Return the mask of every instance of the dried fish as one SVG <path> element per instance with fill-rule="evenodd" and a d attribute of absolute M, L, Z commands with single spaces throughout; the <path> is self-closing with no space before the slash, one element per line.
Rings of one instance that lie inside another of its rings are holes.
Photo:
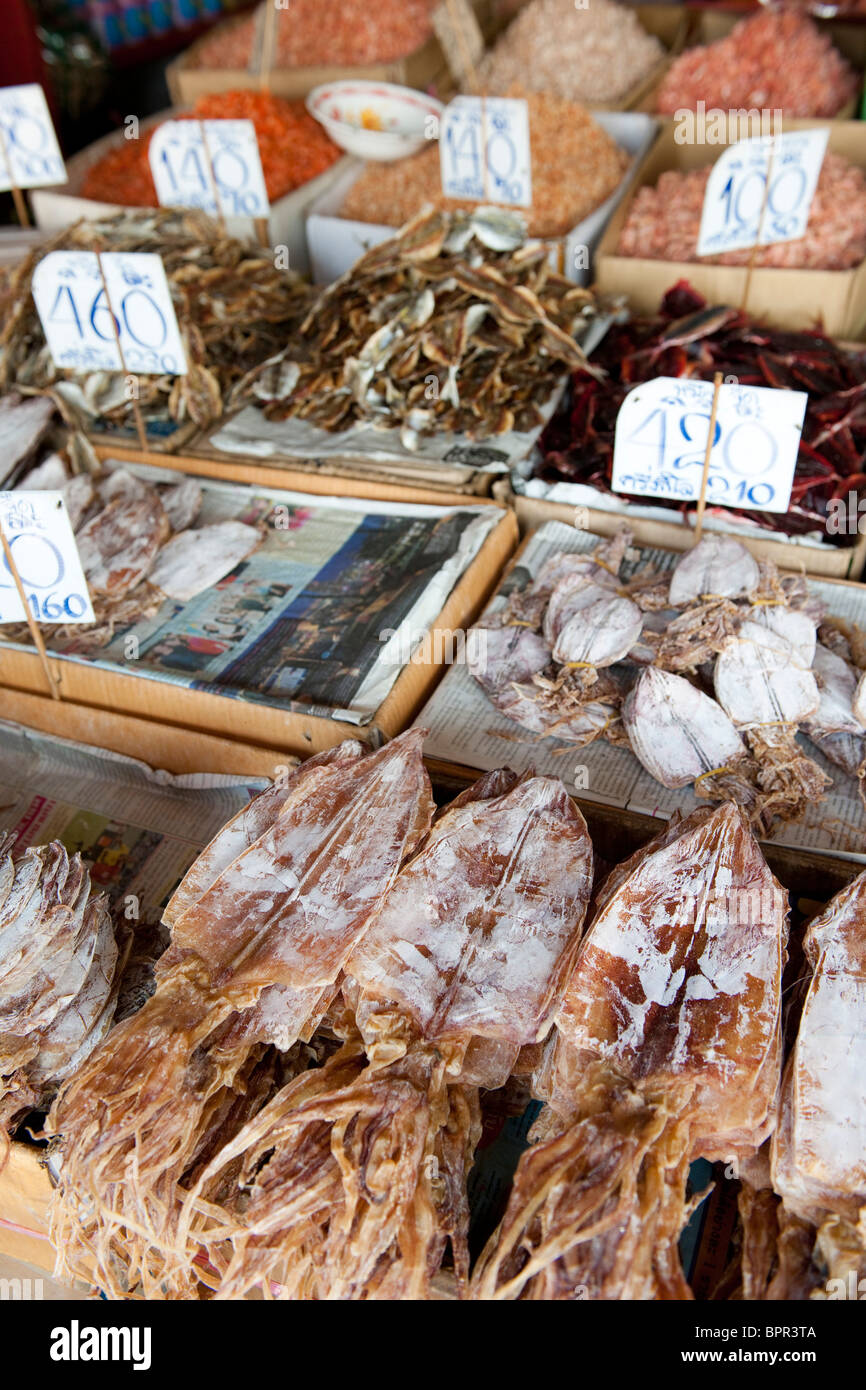
<path fill-rule="evenodd" d="M 203 214 L 187 210 L 133 210 L 114 216 L 91 218 L 65 230 L 42 245 L 6 276 L 0 295 L 5 327 L 0 338 L 0 390 L 20 385 L 50 393 L 71 425 L 91 429 L 101 420 L 134 428 L 132 408 L 119 373 L 94 374 L 85 380 L 57 369 L 47 351 L 31 292 L 32 274 L 41 257 L 55 250 L 130 252 L 157 252 L 163 261 L 190 368 L 190 376 L 148 375 L 139 378 L 139 404 L 146 422 L 190 422 L 205 427 L 219 418 L 233 386 L 268 357 L 281 350 L 307 310 L 312 293 L 295 274 L 276 268 L 272 256 L 229 237 Z M 187 436 L 180 430 L 167 441 L 170 448 Z M 166 448 L 164 430 L 157 447 Z"/>
<path fill-rule="evenodd" d="M 541 423 L 540 407 L 550 400 L 563 369 L 589 366 L 573 334 L 594 315 L 594 298 L 553 271 L 544 256 L 530 258 L 521 219 L 500 209 L 480 208 L 469 214 L 419 213 L 395 238 L 368 251 L 346 275 L 322 292 L 288 348 L 240 384 L 233 401 L 266 400 L 266 416 L 278 420 L 296 416 L 327 430 L 339 431 L 363 421 L 405 430 L 407 440 L 440 429 L 480 438 L 512 430 L 530 430 Z"/>
<path fill-rule="evenodd" d="M 698 793 L 717 799 L 721 782 L 728 789 L 734 777 L 740 773 L 745 794 L 750 761 L 746 747 L 730 719 L 718 703 L 681 676 L 650 666 L 643 672 L 623 703 L 622 718 L 632 751 L 654 778 L 666 787 L 679 788 L 695 782 Z"/>
<path fill-rule="evenodd" d="M 215 585 L 251 554 L 261 542 L 261 532 L 256 528 L 234 521 L 226 521 L 192 530 L 185 530 L 174 536 L 163 545 L 148 572 L 148 582 L 167 597 L 180 601 L 187 601 Z"/>

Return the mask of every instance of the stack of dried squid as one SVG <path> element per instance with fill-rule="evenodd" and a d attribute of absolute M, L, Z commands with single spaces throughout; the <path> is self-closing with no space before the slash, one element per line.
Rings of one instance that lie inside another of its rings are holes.
<path fill-rule="evenodd" d="M 542 423 L 541 407 L 549 402 L 565 369 L 590 369 L 573 333 L 594 315 L 593 297 L 551 269 L 547 248 L 527 239 L 521 218 L 500 208 L 479 208 L 471 213 L 421 212 L 394 238 L 368 251 L 350 270 L 320 295 L 288 348 L 241 384 L 236 396 L 265 403 L 269 419 L 300 418 L 329 431 L 341 431 L 360 422 L 401 430 L 405 447 L 416 447 L 419 437 L 436 429 L 481 438 L 514 430 L 530 431 Z"/>
<path fill-rule="evenodd" d="M 781 1003 L 787 932 L 786 896 L 769 871 L 742 812 L 729 803 L 714 810 L 705 807 L 667 830 L 612 873 L 601 890 L 557 1018 L 554 1039 L 535 1077 L 536 1091 L 549 1102 L 539 1122 L 539 1141 L 520 1162 L 506 1216 L 475 1270 L 474 1291 L 479 1298 L 690 1299 L 677 1244 L 693 1205 L 686 1196 L 689 1165 L 697 1156 L 739 1163 L 754 1156 L 775 1125 L 781 1058 Z"/>
<path fill-rule="evenodd" d="M 68 1268 L 96 1277 L 113 1294 L 241 1296 L 251 1288 L 302 1298 L 428 1297 L 450 1241 L 454 1278 L 464 1291 L 468 1281 L 466 1174 L 480 1133 L 478 1089 L 505 1085 L 522 1052 L 543 1040 L 574 960 L 591 885 L 592 849 L 583 819 L 557 779 L 491 773 L 435 818 L 417 731 L 367 757 L 353 744 L 307 763 L 285 787 L 269 791 L 226 828 L 191 869 L 167 910 L 173 944 L 161 966 L 158 992 L 136 1017 L 119 1027 L 57 1101 L 50 1123 L 62 1137 L 61 1181 L 54 1236 Z M 304 1070 L 289 1051 L 321 1025 L 317 1038 L 330 1037 L 325 1064 Z"/>
<path fill-rule="evenodd" d="M 89 471 L 100 468 L 85 438 L 74 435 L 66 458 L 53 454 L 21 480 L 22 490 L 58 490 L 64 497 L 95 615 L 95 623 L 53 629 L 58 638 L 74 637 L 77 651 L 105 646 L 117 631 L 155 614 L 166 599 L 187 601 L 219 582 L 255 550 L 263 538 L 258 528 L 232 520 L 196 527 L 203 491 L 194 478 L 154 486 L 128 470 L 119 468 L 103 473 Z M 5 629 L 11 640 L 30 640 L 26 626 Z"/>
<path fill-rule="evenodd" d="M 104 895 L 92 896 L 89 874 L 79 855 L 71 857 L 58 841 L 14 853 L 14 835 L 0 835 L 0 1167 L 7 1134 L 31 1110 L 43 1108 L 64 1081 L 79 1067 L 107 1033 L 114 1015 L 128 942 L 115 927 Z"/>
<path fill-rule="evenodd" d="M 600 737 L 630 748 L 655 780 L 672 790 L 691 785 L 698 797 L 739 802 L 762 832 L 776 820 L 794 820 L 824 795 L 830 780 L 798 737 L 806 733 L 829 760 L 862 780 L 866 761 L 866 681 L 856 663 L 863 659 L 862 643 L 827 619 L 801 577 L 782 577 L 769 561 L 758 562 L 734 539 L 709 535 L 680 559 L 669 576 L 640 569 L 627 584 L 618 575 L 631 536 L 625 531 L 590 554 L 564 553 L 550 558 L 526 590 L 516 593 L 477 630 L 469 668 L 495 707 L 538 737 L 553 736 L 583 746 Z"/>
<path fill-rule="evenodd" d="M 295 274 L 276 268 L 271 254 L 227 236 L 202 213 L 166 209 L 131 212 L 80 222 L 42 245 L 6 276 L 0 297 L 4 327 L 0 341 L 0 390 L 20 386 L 49 392 L 70 424 L 83 428 L 101 419 L 133 428 L 134 420 L 122 373 L 92 372 L 85 377 L 56 368 L 47 347 L 31 293 L 32 274 L 41 257 L 55 250 L 158 253 L 163 261 L 190 370 L 183 376 L 143 376 L 139 383 L 139 402 L 146 422 L 172 421 L 190 427 L 173 436 L 178 443 L 196 427 L 205 428 L 218 419 L 235 384 L 257 364 L 281 348 L 306 311 L 311 292 Z"/>

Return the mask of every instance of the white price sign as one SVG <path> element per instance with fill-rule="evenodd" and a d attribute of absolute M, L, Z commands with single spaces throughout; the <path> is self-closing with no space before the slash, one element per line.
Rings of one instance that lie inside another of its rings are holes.
<path fill-rule="evenodd" d="M 106 253 L 55 251 L 45 256 L 35 267 L 32 280 L 33 296 L 52 357 L 58 367 L 83 371 L 126 371 L 136 374 L 187 374 L 187 362 L 161 258 L 154 253 Z M 111 319 L 113 311 L 123 354 L 121 359 Z M 105 287 L 100 272 L 100 258 L 105 279 Z"/>
<path fill-rule="evenodd" d="M 714 390 L 713 382 L 660 377 L 632 389 L 624 400 L 617 417 L 612 484 L 613 491 L 684 502 L 699 501 Z M 807 393 L 727 383 L 721 386 L 707 486 L 707 505 L 775 512 L 787 511 L 807 402 Z"/>
<path fill-rule="evenodd" d="M 71 524 L 62 493 L 54 491 L 0 492 L 0 523 L 6 538 L 33 617 L 38 623 L 77 624 L 94 622 L 94 615 Z M 5 554 L 0 552 L 0 624 L 26 621 L 26 615 Z"/>
<path fill-rule="evenodd" d="M 480 202 L 491 202 L 528 207 L 532 205 L 531 165 L 528 103 L 523 99 L 461 96 L 454 99 L 443 112 L 440 125 L 440 158 L 443 193 L 449 197 Z"/>
<path fill-rule="evenodd" d="M 39 83 L 0 88 L 0 127 L 2 131 L 2 149 L 0 153 L 0 191 L 14 187 L 25 188 L 65 183 L 67 175 L 44 93 Z"/>
<path fill-rule="evenodd" d="M 740 141 L 725 150 L 712 168 L 705 193 L 697 252 L 701 256 L 795 240 L 804 236 L 829 136 L 829 129 L 789 131 L 775 136 Z"/>
<path fill-rule="evenodd" d="M 249 120 L 165 121 L 154 133 L 149 148 L 149 159 L 158 197 L 161 205 L 191 207 L 213 215 L 267 218 L 270 210 L 254 124 Z"/>

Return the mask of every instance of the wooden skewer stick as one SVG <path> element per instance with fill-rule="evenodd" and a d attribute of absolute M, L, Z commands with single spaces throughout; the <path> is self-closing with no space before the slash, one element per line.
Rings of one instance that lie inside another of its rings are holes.
<path fill-rule="evenodd" d="M 49 664 L 48 656 L 41 630 L 31 611 L 22 582 L 13 557 L 11 546 L 0 523 L 0 539 L 6 562 L 13 579 L 23 608 L 30 633 L 39 656 L 52 698 L 57 701 L 61 699 L 58 684 Z"/>
<path fill-rule="evenodd" d="M 273 67 L 276 31 L 277 0 L 265 0 L 265 9 L 260 72 L 260 89 L 265 92 L 270 92 L 271 72 Z"/>
<path fill-rule="evenodd" d="M 226 222 L 220 199 L 211 153 L 204 120 L 198 120 L 205 158 L 207 173 L 216 209 L 216 216 L 220 231 L 224 237 L 227 233 Z"/>
<path fill-rule="evenodd" d="M 0 120 L 0 152 L 9 174 L 11 191 L 19 223 L 24 228 L 29 228 L 31 224 L 26 201 L 20 188 L 15 181 L 12 162 L 9 154 L 5 131 Z"/>
<path fill-rule="evenodd" d="M 479 76 L 468 46 L 456 0 L 447 0 L 447 3 L 458 45 L 460 49 L 465 73 L 474 94 L 483 96 Z"/>
<path fill-rule="evenodd" d="M 698 504 L 695 533 L 695 544 L 701 541 L 711 454 L 713 448 L 720 393 L 723 380 L 722 372 L 716 372 L 714 379 L 714 391 L 710 417 L 708 437 L 702 474 L 700 494 Z"/>
<path fill-rule="evenodd" d="M 776 141 L 774 136 L 771 144 L 765 186 L 759 218 L 755 244 L 752 248 L 748 264 L 740 308 L 742 313 L 746 312 L 753 274 L 760 249 L 769 197 L 770 187 L 776 150 Z"/>
<path fill-rule="evenodd" d="M 122 373 L 125 378 L 129 375 L 126 364 L 121 341 L 119 326 L 112 307 L 100 251 L 96 251 L 96 256 L 106 302 L 117 348 Z M 147 434 L 137 395 L 132 397 L 132 407 L 141 449 L 146 453 L 148 449 Z"/>

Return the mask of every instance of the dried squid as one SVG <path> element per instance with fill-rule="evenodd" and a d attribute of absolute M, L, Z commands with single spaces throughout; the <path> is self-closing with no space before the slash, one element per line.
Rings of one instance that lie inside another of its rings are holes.
<path fill-rule="evenodd" d="M 804 952 L 813 972 L 802 1010 L 796 1042 L 784 1073 L 779 1126 L 772 1145 L 772 1184 L 784 1204 L 780 1227 L 800 1259 L 795 1261 L 783 1245 L 779 1252 L 780 1272 L 771 1291 L 775 1297 L 792 1297 L 792 1292 L 823 1283 L 826 1297 L 861 1297 L 866 1271 L 866 1089 L 863 1078 L 866 1053 L 866 874 L 862 874 L 834 898 L 824 912 L 810 923 L 804 938 Z"/>
<path fill-rule="evenodd" d="M 574 960 L 591 885 L 592 849 L 583 819 L 558 779 L 490 773 L 440 815 L 415 856 L 405 865 L 346 962 L 344 996 L 355 1022 L 345 1045 L 320 1072 L 300 1077 L 261 1111 L 201 1176 L 204 1187 L 242 1158 L 227 1205 L 237 1214 L 235 1228 L 215 1222 L 207 1250 L 212 1264 L 220 1263 L 220 1244 L 231 1241 L 219 1296 L 238 1297 L 252 1287 L 279 1285 L 284 1298 L 426 1298 L 450 1239 L 457 1285 L 465 1289 L 468 1274 L 466 1172 L 480 1133 L 478 1089 L 504 1086 L 521 1048 L 543 1040 Z"/>
<path fill-rule="evenodd" d="M 14 854 L 14 835 L 0 835 L 0 1167 L 7 1133 L 26 1112 L 43 1106 L 55 1093 L 59 1085 L 92 1052 L 111 1026 L 127 942 L 118 940 L 105 895 L 92 896 L 89 874 L 79 855 L 71 857 L 58 840 Z"/>
<path fill-rule="evenodd" d="M 506 1216 L 475 1271 L 475 1291 L 480 1298 L 689 1298 L 676 1245 L 690 1210 L 685 1192 L 689 1163 L 698 1156 L 729 1161 L 753 1155 L 773 1128 L 781 1062 L 781 996 L 787 934 L 786 897 L 767 867 L 742 811 L 730 802 L 669 825 L 661 835 L 613 872 L 603 887 L 556 1019 L 555 1040 L 536 1076 L 536 1089 L 549 1103 L 540 1120 L 541 1139 L 520 1162 Z"/>
<path fill-rule="evenodd" d="M 97 1281 L 113 1297 L 137 1292 L 151 1298 L 187 1290 L 196 1277 L 175 1236 L 185 1182 L 251 1115 L 244 1102 L 270 1047 L 287 1053 L 299 1039 L 308 1039 L 331 1002 L 345 960 L 399 867 L 429 828 L 432 809 L 429 781 L 421 761 L 421 734 L 414 730 L 368 756 L 352 741 L 306 762 L 279 791 L 269 792 L 218 836 L 169 905 L 173 942 L 160 963 L 156 993 L 135 1016 L 120 1024 L 59 1095 L 49 1119 L 49 1130 L 61 1136 L 61 1174 L 53 1220 L 55 1244 L 66 1269 Z"/>

